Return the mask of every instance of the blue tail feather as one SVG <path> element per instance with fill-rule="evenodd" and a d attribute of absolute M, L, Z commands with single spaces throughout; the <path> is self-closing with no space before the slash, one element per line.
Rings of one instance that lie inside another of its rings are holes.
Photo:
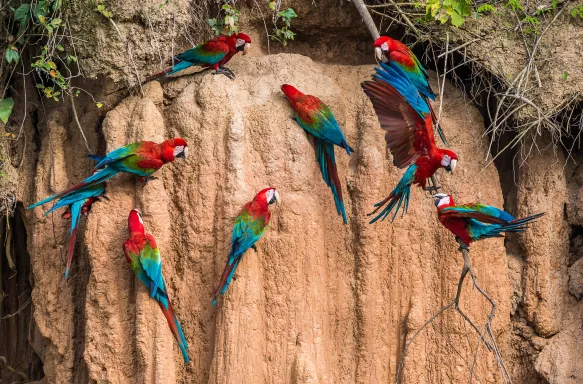
<path fill-rule="evenodd" d="M 347 224 L 347 218 L 343 200 L 342 197 L 342 193 L 339 179 L 336 171 L 336 167 L 334 149 L 334 145 L 318 139 L 316 140 L 317 150 L 317 158 L 323 178 L 326 183 L 330 188 L 333 194 L 336 209 L 338 214 L 342 216 L 344 224 Z"/>
<path fill-rule="evenodd" d="M 166 74 L 165 76 L 169 76 L 173 74 L 188 68 L 197 64 L 192 63 L 188 61 L 182 61 L 178 63 L 177 63 L 173 66 L 171 71 Z"/>
<path fill-rule="evenodd" d="M 374 215 L 378 209 L 387 204 L 368 224 L 372 224 L 379 220 L 384 221 L 387 216 L 395 209 L 391 222 L 393 222 L 402 207 L 402 217 L 406 214 L 408 210 L 410 198 L 410 188 L 413 183 L 417 166 L 413 163 L 406 171 L 395 188 L 386 199 L 374 205 L 376 209 L 368 215 Z"/>

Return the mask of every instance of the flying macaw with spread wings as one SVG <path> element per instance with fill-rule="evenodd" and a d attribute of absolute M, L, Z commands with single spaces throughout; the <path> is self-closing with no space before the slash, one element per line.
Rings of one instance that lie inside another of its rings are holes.
<path fill-rule="evenodd" d="M 434 101 L 436 97 L 428 82 L 428 76 L 427 72 L 417 57 L 406 45 L 399 41 L 386 36 L 381 36 L 375 40 L 374 45 L 375 55 L 378 60 L 386 63 L 391 62 L 399 66 L 411 81 L 421 95 L 428 104 L 433 123 L 436 124 L 437 131 L 443 143 L 447 146 L 447 141 L 441 128 L 437 123 L 437 117 L 429 101 Z"/>
<path fill-rule="evenodd" d="M 476 203 L 461 205 L 455 205 L 453 199 L 449 194 L 439 193 L 433 196 L 435 200 L 435 204 L 438 210 L 438 217 L 443 226 L 453 233 L 460 242 L 461 248 L 467 248 L 472 242 L 493 237 L 500 237 L 502 232 L 523 232 L 527 229 L 530 222 L 539 218 L 545 214 L 543 213 L 536 214 L 522 219 L 516 219 L 509 213 L 495 207 Z"/>
<path fill-rule="evenodd" d="M 214 68 L 216 74 L 222 74 L 234 80 L 235 74 L 229 69 L 224 66 L 236 53 L 241 52 L 245 55 L 249 51 L 251 43 L 251 38 L 242 32 L 228 36 L 224 35 L 220 35 L 210 40 L 180 54 L 174 57 L 172 62 L 172 66 L 161 72 L 149 77 L 146 81 L 152 80 L 162 76 L 169 76 L 192 66 L 200 66 L 204 68 Z"/>
<path fill-rule="evenodd" d="M 370 98 L 378 118 L 381 128 L 386 131 L 385 138 L 387 145 L 393 156 L 393 164 L 399 168 L 408 167 L 398 184 L 387 198 L 375 205 L 375 210 L 368 215 L 374 214 L 384 206 L 380 213 L 370 221 L 373 223 L 380 219 L 384 220 L 395 207 L 394 219 L 402 206 L 404 215 L 408 210 L 411 184 L 417 184 L 426 190 L 426 180 L 434 174 L 439 168 L 443 168 L 450 172 L 454 171 L 457 164 L 458 157 L 453 151 L 437 148 L 434 138 L 432 120 L 428 103 L 420 95 L 417 89 L 400 67 L 390 61 L 388 64 L 380 63 L 381 68 L 377 68 L 372 80 L 366 81 L 362 84 L 365 93 Z"/>

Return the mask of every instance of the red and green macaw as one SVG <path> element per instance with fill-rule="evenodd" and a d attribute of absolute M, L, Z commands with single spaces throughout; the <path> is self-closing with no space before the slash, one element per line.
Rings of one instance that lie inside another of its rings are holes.
<path fill-rule="evenodd" d="M 141 216 L 138 210 L 135 209 L 130 212 L 128 219 L 128 227 L 129 237 L 123 246 L 125 257 L 132 270 L 138 278 L 148 289 L 151 297 L 157 301 L 169 325 L 171 331 L 176 340 L 186 364 L 190 362 L 187 351 L 188 345 L 177 317 L 172 307 L 165 282 L 162 273 L 162 264 L 161 255 L 153 236 L 145 233 L 144 226 Z"/>
<path fill-rule="evenodd" d="M 458 156 L 452 151 L 438 148 L 435 142 L 430 108 L 426 100 L 421 97 L 417 89 L 401 68 L 392 62 L 387 64 L 380 63 L 381 68 L 375 68 L 376 72 L 371 81 L 367 81 L 362 84 L 364 91 L 370 99 L 377 115 L 381 128 L 386 131 L 385 138 L 387 145 L 393 156 L 393 164 L 400 169 L 409 166 L 396 187 L 387 198 L 375 205 L 376 209 L 368 215 L 375 214 L 381 207 L 385 206 L 379 214 L 371 220 L 371 224 L 380 219 L 384 220 L 395 207 L 394 220 L 399 210 L 403 205 L 403 215 L 407 212 L 411 185 L 416 184 L 426 190 L 426 180 L 430 177 L 440 168 L 444 168 L 449 172 L 453 172 L 457 164 Z"/>
<path fill-rule="evenodd" d="M 117 149 L 109 153 L 105 156 L 97 156 L 91 155 L 90 158 L 98 162 L 95 168 L 97 171 L 80 183 L 36 203 L 27 208 L 30 209 L 43 205 L 55 199 L 69 194 L 75 191 L 80 191 L 94 185 L 100 184 L 108 180 L 120 172 L 126 172 L 140 176 L 144 183 L 156 178 L 151 175 L 167 163 L 172 162 L 179 157 L 188 158 L 188 147 L 186 142 L 181 138 L 173 138 L 165 141 L 159 144 L 149 141 L 136 142 Z"/>
<path fill-rule="evenodd" d="M 391 62 L 400 67 L 411 81 L 418 91 L 428 104 L 433 124 L 437 123 L 437 118 L 429 100 L 435 101 L 436 96 L 428 82 L 428 75 L 425 69 L 414 53 L 404 44 L 399 41 L 386 36 L 381 36 L 375 40 L 374 45 L 375 55 L 378 60 L 386 63 Z M 443 143 L 447 145 L 446 138 L 441 128 L 438 124 L 436 128 Z"/>
<path fill-rule="evenodd" d="M 306 131 L 314 136 L 317 149 L 317 158 L 323 178 L 327 185 L 331 188 L 334 198 L 336 207 L 338 214 L 342 216 L 344 223 L 347 224 L 347 219 L 342 194 L 342 189 L 335 160 L 334 145 L 344 148 L 349 156 L 353 150 L 348 144 L 341 129 L 329 107 L 318 98 L 314 96 L 304 94 L 291 85 L 285 84 L 280 87 L 286 96 L 294 112 L 294 120 Z"/>
<path fill-rule="evenodd" d="M 67 207 L 62 217 L 66 219 L 71 219 L 71 228 L 65 276 L 65 280 L 68 278 L 76 239 L 77 231 L 81 215 L 87 216 L 89 213 L 94 202 L 102 200 L 100 198 L 108 199 L 105 195 L 106 182 L 92 185 L 82 190 L 72 192 L 61 197 L 57 203 L 48 211 L 43 215 L 45 216 L 57 209 L 63 207 Z"/>
<path fill-rule="evenodd" d="M 438 217 L 443 226 L 455 235 L 462 248 L 467 248 L 472 242 L 493 237 L 500 237 L 503 232 L 524 232 L 527 228 L 530 222 L 541 217 L 544 213 L 537 214 L 521 219 L 516 219 L 509 213 L 494 207 L 486 205 L 473 203 L 462 205 L 455 205 L 453 199 L 449 194 L 439 193 L 433 196 L 435 200 L 435 204 L 438 210 Z"/>
<path fill-rule="evenodd" d="M 222 74 L 232 79 L 235 77 L 234 73 L 229 69 L 223 66 L 237 53 L 242 51 L 244 55 L 250 50 L 251 38 L 247 35 L 243 33 L 237 33 L 229 36 L 221 35 L 214 38 L 174 57 L 172 63 L 172 67 L 169 68 L 148 78 L 147 81 L 163 76 L 169 76 L 192 66 L 200 66 L 204 68 L 215 68 L 215 74 Z"/>
<path fill-rule="evenodd" d="M 212 303 L 213 307 L 217 302 L 219 295 L 225 293 L 233 277 L 237 267 L 246 251 L 250 248 L 255 248 L 254 244 L 261 238 L 265 231 L 269 222 L 271 215 L 269 209 L 269 205 L 280 201 L 278 193 L 275 188 L 267 188 L 262 190 L 255 196 L 253 200 L 244 205 L 235 221 L 232 234 L 231 250 L 218 287 L 214 295 Z"/>

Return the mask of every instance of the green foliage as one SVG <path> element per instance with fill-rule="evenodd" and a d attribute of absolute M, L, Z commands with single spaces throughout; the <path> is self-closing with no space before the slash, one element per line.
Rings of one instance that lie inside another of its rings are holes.
<path fill-rule="evenodd" d="M 568 75 L 569 75 L 567 71 L 563 71 L 562 75 L 561 76 L 562 80 L 565 81 L 567 80 Z"/>
<path fill-rule="evenodd" d="M 213 30 L 216 35 L 224 34 L 226 35 L 230 35 L 234 33 L 238 33 L 238 28 L 237 24 L 239 20 L 240 15 L 240 11 L 228 4 L 224 4 L 221 8 L 221 13 L 225 16 L 220 16 L 216 18 L 209 19 L 208 22 L 210 26 Z"/>
<path fill-rule="evenodd" d="M 477 9 L 477 13 L 481 14 L 484 13 L 495 12 L 496 10 L 493 6 L 487 3 L 480 5 Z"/>
<path fill-rule="evenodd" d="M 464 23 L 464 18 L 471 15 L 471 7 L 473 3 L 472 0 L 428 0 L 426 4 L 426 19 L 429 21 L 435 20 L 439 21 L 443 24 L 449 21 L 453 26 L 458 27 Z"/>
<path fill-rule="evenodd" d="M 295 34 L 291 29 L 291 23 L 292 19 L 298 17 L 293 8 L 288 8 L 282 11 L 277 11 L 277 3 L 273 1 L 269 3 L 269 7 L 274 13 L 273 19 L 274 27 L 274 35 L 271 35 L 271 38 L 275 40 L 280 42 L 284 46 L 286 46 L 289 40 L 294 40 Z M 278 25 L 279 21 L 283 22 L 283 26 L 280 28 Z"/>
<path fill-rule="evenodd" d="M 18 62 L 20 56 L 19 55 L 18 49 L 14 45 L 10 45 L 6 50 L 5 54 L 6 62 L 9 64 Z"/>
<path fill-rule="evenodd" d="M 0 100 L 0 120 L 5 124 L 6 124 L 12 112 L 13 106 L 14 106 L 14 102 L 12 98 L 6 98 Z"/>
<path fill-rule="evenodd" d="M 575 18 L 578 18 L 583 20 L 583 5 L 580 5 L 575 7 L 571 10 L 570 15 Z"/>

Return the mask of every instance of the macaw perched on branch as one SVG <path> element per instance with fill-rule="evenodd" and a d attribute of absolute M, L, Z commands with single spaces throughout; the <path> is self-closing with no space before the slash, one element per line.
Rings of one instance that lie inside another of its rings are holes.
<path fill-rule="evenodd" d="M 341 129 L 329 107 L 318 98 L 314 96 L 304 94 L 291 85 L 285 84 L 280 87 L 286 96 L 294 112 L 293 118 L 302 128 L 315 137 L 315 143 L 317 147 L 317 158 L 323 178 L 327 185 L 331 188 L 334 198 L 336 207 L 338 214 L 342 216 L 344 224 L 348 224 L 342 194 L 342 189 L 335 160 L 334 145 L 341 147 L 350 155 L 353 150 L 348 144 Z"/>
<path fill-rule="evenodd" d="M 105 195 L 106 182 L 92 185 L 82 190 L 72 192 L 61 197 L 57 203 L 48 211 L 43 215 L 45 216 L 57 209 L 63 207 L 67 207 L 62 217 L 66 219 L 71 219 L 71 228 L 65 276 L 65 280 L 68 278 L 76 239 L 77 231 L 81 215 L 87 216 L 89 213 L 94 202 L 102 200 L 100 198 L 109 199 Z"/>
<path fill-rule="evenodd" d="M 392 62 L 401 68 L 427 103 L 432 117 L 432 121 L 436 126 L 437 131 L 443 143 L 447 146 L 447 141 L 441 128 L 437 123 L 437 117 L 428 100 L 435 101 L 436 96 L 428 82 L 428 75 L 425 69 L 414 53 L 403 43 L 386 36 L 382 36 L 375 40 L 374 45 L 375 55 L 378 60 L 384 63 Z"/>
<path fill-rule="evenodd" d="M 192 66 L 200 66 L 204 68 L 215 68 L 215 74 L 222 74 L 233 80 L 235 76 L 233 72 L 224 66 L 235 54 L 239 52 L 248 53 L 250 48 L 251 40 L 249 36 L 243 33 L 238 33 L 230 36 L 222 35 L 199 45 L 174 57 L 172 63 L 173 66 L 148 78 L 147 81 L 163 76 L 169 76 Z"/>
<path fill-rule="evenodd" d="M 458 156 L 453 151 L 437 148 L 434 138 L 429 104 L 422 98 L 414 85 L 401 68 L 392 62 L 387 64 L 381 63 L 381 68 L 375 68 L 377 73 L 373 75 L 373 80 L 362 83 L 363 90 L 371 100 L 379 121 L 381 128 L 386 131 L 385 138 L 387 145 L 393 156 L 393 164 L 400 169 L 409 166 L 396 187 L 387 198 L 375 205 L 376 209 L 368 215 L 375 214 L 381 207 L 385 206 L 382 211 L 369 223 L 373 223 L 380 219 L 384 220 L 389 213 L 396 207 L 392 220 L 394 220 L 399 210 L 403 204 L 403 215 L 407 212 L 408 208 L 411 184 L 417 184 L 426 190 L 426 180 L 434 174 L 441 167 L 452 173 L 457 165 Z"/>
<path fill-rule="evenodd" d="M 278 192 L 273 188 L 267 188 L 262 190 L 255 196 L 253 200 L 244 205 L 235 221 L 232 234 L 231 250 L 218 287 L 213 298 L 212 305 L 214 306 L 218 299 L 219 295 L 225 293 L 244 254 L 250 248 L 255 248 L 254 244 L 261 238 L 265 231 L 269 222 L 271 215 L 269 209 L 269 205 L 280 201 Z"/>
<path fill-rule="evenodd" d="M 527 228 L 530 222 L 539 218 L 545 214 L 543 213 L 536 214 L 522 219 L 516 219 L 510 214 L 502 210 L 491 206 L 473 203 L 464 205 L 455 205 L 453 199 L 449 194 L 439 193 L 433 196 L 438 212 L 440 223 L 456 236 L 456 240 L 461 241 L 460 246 L 463 249 L 468 247 L 472 242 L 493 237 L 501 237 L 501 233 L 506 232 L 524 232 Z"/>
<path fill-rule="evenodd" d="M 166 285 L 162 273 L 162 266 L 161 255 L 155 240 L 152 235 L 145 233 L 144 226 L 141 216 L 138 210 L 135 209 L 130 212 L 128 219 L 128 225 L 129 239 L 125 242 L 123 246 L 125 257 L 134 273 L 139 279 L 148 289 L 151 297 L 157 301 L 169 325 L 171 331 L 177 342 L 183 357 L 185 363 L 189 363 L 190 361 L 187 351 L 188 345 L 179 322 L 173 309 L 169 298 Z"/>
<path fill-rule="evenodd" d="M 36 203 L 27 208 L 30 209 L 43 205 L 57 198 L 70 194 L 71 192 L 83 190 L 94 185 L 100 184 L 116 175 L 118 172 L 126 172 L 141 176 L 144 183 L 156 178 L 151 175 L 168 162 L 172 162 L 179 157 L 188 158 L 188 147 L 186 142 L 181 138 L 173 138 L 165 141 L 159 144 L 149 141 L 136 142 L 117 149 L 109 153 L 105 156 L 98 156 L 90 155 L 89 157 L 98 163 L 95 167 L 97 171 L 80 183 Z"/>

